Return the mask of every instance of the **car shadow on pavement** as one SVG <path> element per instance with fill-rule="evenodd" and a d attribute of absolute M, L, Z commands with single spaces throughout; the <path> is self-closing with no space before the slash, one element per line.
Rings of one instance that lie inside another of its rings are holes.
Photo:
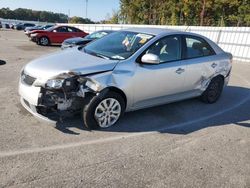
<path fill-rule="evenodd" d="M 89 129 L 85 128 L 85 127 L 82 123 L 80 119 L 81 119 L 80 115 L 78 114 L 79 115 L 75 115 L 71 117 L 63 119 L 64 120 L 57 121 L 55 128 L 60 131 L 66 134 L 78 135 L 81 134 L 72 130 L 71 129 L 71 128 L 75 128 L 80 130 L 89 131 L 90 131 Z"/>
<path fill-rule="evenodd" d="M 60 48 L 62 46 L 58 44 L 52 44 L 48 46 L 43 46 L 43 47 L 56 48 Z"/>
<path fill-rule="evenodd" d="M 6 61 L 0 60 L 0 65 L 5 65 L 6 63 Z"/>
<path fill-rule="evenodd" d="M 192 99 L 174 103 L 150 108 L 127 113 L 122 118 L 115 126 L 105 129 L 101 129 L 96 131 L 111 132 L 122 132 L 126 133 L 147 132 L 154 131 L 162 133 L 181 134 L 188 134 L 208 127 L 217 126 L 221 126 L 231 124 L 247 127 L 250 127 L 250 124 L 243 121 L 250 121 L 250 112 L 249 108 L 250 104 L 250 89 L 241 87 L 231 86 L 225 87 L 225 89 L 219 101 L 214 104 L 205 104 L 196 99 Z M 56 128 L 61 131 L 68 134 L 79 134 L 69 129 L 76 128 L 85 131 L 90 131 L 83 127 L 80 116 L 74 116 L 76 117 L 69 118 L 62 122 L 58 122 Z"/>

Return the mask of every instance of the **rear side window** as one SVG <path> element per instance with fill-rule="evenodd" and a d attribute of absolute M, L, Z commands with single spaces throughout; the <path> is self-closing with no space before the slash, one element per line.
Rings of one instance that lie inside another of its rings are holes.
<path fill-rule="evenodd" d="M 215 53 L 213 49 L 211 47 L 204 39 L 197 37 L 190 36 L 186 36 L 185 38 L 186 44 L 186 50 L 185 57 L 186 59 L 202 57 L 207 56 L 214 55 Z"/>
<path fill-rule="evenodd" d="M 73 28 L 69 27 L 67 28 L 68 30 L 68 32 L 76 32 Z"/>
<path fill-rule="evenodd" d="M 76 29 L 78 28 L 68 27 L 68 32 L 80 32 L 80 30 Z"/>

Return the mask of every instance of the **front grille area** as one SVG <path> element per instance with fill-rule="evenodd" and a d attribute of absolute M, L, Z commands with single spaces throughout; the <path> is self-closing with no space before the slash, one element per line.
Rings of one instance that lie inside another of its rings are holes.
<path fill-rule="evenodd" d="M 30 76 L 24 73 L 24 71 L 22 71 L 21 76 L 21 78 L 22 82 L 30 86 L 35 82 L 36 78 Z"/>

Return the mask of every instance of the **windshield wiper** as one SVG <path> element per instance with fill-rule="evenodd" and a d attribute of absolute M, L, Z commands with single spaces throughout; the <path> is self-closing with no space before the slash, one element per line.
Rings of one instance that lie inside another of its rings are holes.
<path fill-rule="evenodd" d="M 124 60 L 125 58 L 121 56 L 117 55 L 110 57 L 115 60 Z"/>
<path fill-rule="evenodd" d="M 98 57 L 105 59 L 110 60 L 110 58 L 101 54 L 97 53 L 92 54 Z"/>
<path fill-rule="evenodd" d="M 95 52 L 89 51 L 88 51 L 84 48 L 83 49 L 84 52 L 94 56 L 98 57 L 109 60 L 112 58 L 109 57 Z"/>

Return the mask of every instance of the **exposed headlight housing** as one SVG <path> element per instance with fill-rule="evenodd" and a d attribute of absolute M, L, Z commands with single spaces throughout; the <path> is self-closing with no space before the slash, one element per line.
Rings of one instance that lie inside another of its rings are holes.
<path fill-rule="evenodd" d="M 45 87 L 49 88 L 50 89 L 59 89 L 63 88 L 66 89 L 70 89 L 68 88 L 73 89 L 70 87 L 74 86 L 74 79 L 75 81 L 74 76 L 76 75 L 72 72 L 68 72 L 70 73 L 63 73 L 55 77 L 50 79 L 46 82 Z"/>
<path fill-rule="evenodd" d="M 46 87 L 53 89 L 58 89 L 62 88 L 64 81 L 64 79 L 50 79 L 52 80 L 48 80 L 46 84 Z"/>

